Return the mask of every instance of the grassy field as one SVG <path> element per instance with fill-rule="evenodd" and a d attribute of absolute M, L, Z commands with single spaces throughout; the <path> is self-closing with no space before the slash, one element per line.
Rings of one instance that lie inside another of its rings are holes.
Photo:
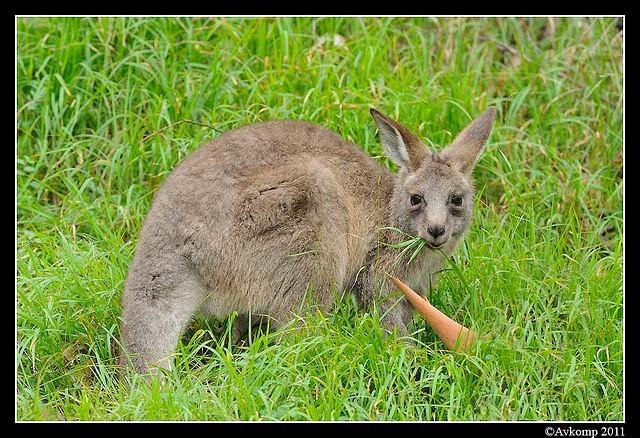
<path fill-rule="evenodd" d="M 17 73 L 18 144 L 17 149 L 17 420 L 30 420 L 623 420 L 623 413 L 623 208 L 623 90 L 622 33 L 615 18 L 379 19 L 375 18 L 233 19 L 19 18 Z M 245 347 L 230 347 L 227 321 L 196 321 L 179 344 L 175 370 L 163 380 L 146 381 L 130 374 L 119 379 L 114 360 L 119 337 L 120 296 L 142 223 L 155 191 L 174 166 L 201 144 L 227 130 L 256 121 L 283 118 L 304 119 L 328 126 L 385 163 L 368 110 L 372 105 L 400 120 L 436 148 L 446 145 L 458 131 L 490 105 L 498 107 L 498 118 L 487 148 L 475 172 L 478 192 L 473 226 L 431 297 L 434 306 L 488 337 L 469 354 L 450 353 L 417 316 L 412 326 L 415 344 L 382 335 L 379 314 L 360 312 L 347 297 L 331 315 L 307 315 L 303 329 L 255 335 Z"/>

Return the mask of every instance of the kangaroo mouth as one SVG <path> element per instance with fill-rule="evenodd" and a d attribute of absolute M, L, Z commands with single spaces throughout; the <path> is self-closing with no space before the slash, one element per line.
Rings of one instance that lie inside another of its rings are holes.
<path fill-rule="evenodd" d="M 444 244 L 447 242 L 445 241 L 438 244 L 435 244 L 431 242 L 427 241 L 426 242 L 427 246 L 431 248 L 432 249 L 439 249 L 444 246 Z"/>

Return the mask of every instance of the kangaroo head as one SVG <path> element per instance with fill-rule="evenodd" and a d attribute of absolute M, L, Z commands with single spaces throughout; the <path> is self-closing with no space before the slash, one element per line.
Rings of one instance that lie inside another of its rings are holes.
<path fill-rule="evenodd" d="M 471 173 L 490 133 L 495 116 L 495 109 L 491 106 L 485 113 L 470 123 L 456 138 L 452 143 L 439 153 L 431 150 L 406 128 L 397 122 L 372 108 L 371 113 L 377 124 L 382 144 L 386 153 L 400 168 L 390 205 L 392 218 L 397 227 L 410 234 L 420 236 L 433 248 L 441 247 L 451 239 L 458 239 L 467 228 L 471 219 L 474 192 Z"/>

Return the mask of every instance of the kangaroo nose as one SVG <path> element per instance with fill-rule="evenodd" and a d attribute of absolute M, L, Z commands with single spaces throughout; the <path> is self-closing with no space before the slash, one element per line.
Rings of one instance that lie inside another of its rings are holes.
<path fill-rule="evenodd" d="M 445 233 L 445 227 L 442 225 L 438 225 L 434 226 L 428 226 L 427 232 L 434 238 L 437 238 Z"/>

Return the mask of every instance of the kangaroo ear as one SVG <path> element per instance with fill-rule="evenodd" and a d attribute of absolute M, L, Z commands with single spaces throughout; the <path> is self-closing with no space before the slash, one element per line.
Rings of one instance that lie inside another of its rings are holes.
<path fill-rule="evenodd" d="M 443 150 L 440 155 L 443 160 L 450 163 L 453 167 L 466 174 L 470 174 L 489 136 L 496 115 L 496 111 L 494 107 L 489 107 L 483 114 L 471 122 L 456 138 L 453 143 Z"/>
<path fill-rule="evenodd" d="M 425 156 L 427 151 L 425 146 L 406 128 L 394 120 L 386 116 L 375 109 L 371 107 L 370 112 L 377 124 L 379 131 L 382 144 L 388 157 L 392 159 L 395 163 L 411 171 L 417 170 Z"/>

